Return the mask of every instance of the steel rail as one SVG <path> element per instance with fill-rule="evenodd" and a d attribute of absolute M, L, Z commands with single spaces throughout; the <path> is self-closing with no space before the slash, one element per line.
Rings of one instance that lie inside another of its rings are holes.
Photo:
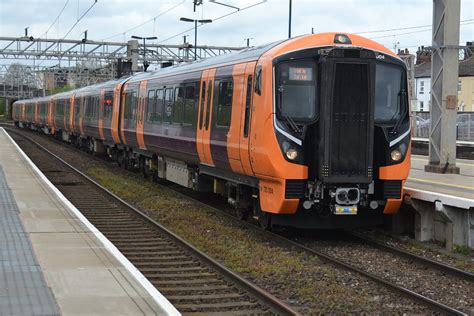
<path fill-rule="evenodd" d="M 471 282 L 474 282 L 474 273 L 460 269 L 451 265 L 428 258 L 424 257 L 408 251 L 391 246 L 379 241 L 373 239 L 360 233 L 355 232 L 351 231 L 345 231 L 345 233 L 351 236 L 380 249 L 393 253 L 432 267 L 437 269 L 443 272 L 463 278 Z"/>
<path fill-rule="evenodd" d="M 12 132 L 26 139 L 30 142 L 49 155 L 57 160 L 82 178 L 90 183 L 122 206 L 132 211 L 150 224 L 157 228 L 160 232 L 180 246 L 185 249 L 202 262 L 219 273 L 225 278 L 267 306 L 274 312 L 279 315 L 300 315 L 297 311 L 268 292 L 230 270 L 195 247 L 171 231 L 113 193 L 79 170 L 28 136 L 6 127 L 7 132 Z"/>
<path fill-rule="evenodd" d="M 326 253 L 309 247 L 280 235 L 273 232 L 263 230 L 250 222 L 238 220 L 236 217 L 223 210 L 185 194 L 179 190 L 169 186 L 158 183 L 158 185 L 169 189 L 183 197 L 196 203 L 209 208 L 226 217 L 238 222 L 246 228 L 265 234 L 269 235 L 272 239 L 288 246 L 296 248 L 311 255 L 314 255 L 326 262 L 344 269 L 361 275 L 387 288 L 404 295 L 409 298 L 444 314 L 449 315 L 467 315 L 467 314 L 416 292 L 395 284 L 382 278 L 375 274 L 363 270 Z M 104 160 L 91 156 L 103 162 Z M 62 160 L 59 156 L 58 159 Z M 109 191 L 104 188 L 107 192 Z M 129 204 L 124 201 L 124 203 Z"/>

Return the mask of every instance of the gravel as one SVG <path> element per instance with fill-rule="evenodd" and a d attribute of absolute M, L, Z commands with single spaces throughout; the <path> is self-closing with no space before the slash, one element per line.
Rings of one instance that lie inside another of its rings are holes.
<path fill-rule="evenodd" d="M 344 314 L 348 313 L 365 314 L 424 314 L 433 313 L 425 307 L 405 297 L 390 291 L 361 276 L 325 263 L 318 258 L 278 244 L 262 233 L 247 229 L 236 221 L 232 221 L 210 209 L 184 199 L 174 192 L 143 179 L 138 175 L 120 169 L 110 162 L 100 161 L 42 135 L 26 132 L 33 138 L 77 168 L 94 177 L 101 183 L 194 245 L 220 261 L 225 265 L 298 309 L 304 314 Z M 391 272 L 384 271 L 383 267 L 399 270 L 395 275 L 400 276 L 400 282 L 409 282 L 409 277 L 403 278 L 398 266 L 391 264 L 392 258 L 383 258 L 371 257 L 374 250 L 357 247 L 358 251 L 351 254 L 354 263 L 364 265 L 370 258 L 370 268 L 377 272 L 381 270 L 389 276 Z M 339 256 L 349 256 L 351 247 L 345 242 L 342 246 L 338 240 L 333 244 L 317 239 L 307 240 L 314 246 L 322 246 Z M 468 293 L 474 293 L 471 288 L 465 295 L 459 296 L 458 300 L 469 300 Z M 424 283 L 435 282 L 434 278 L 428 277 Z"/>
<path fill-rule="evenodd" d="M 357 241 L 349 240 L 343 237 L 329 240 L 316 240 L 306 237 L 298 237 L 297 241 L 304 244 L 309 247 L 323 251 L 368 272 L 375 274 L 395 284 L 406 288 L 449 306 L 457 309 L 472 315 L 474 314 L 474 283 L 465 279 L 445 273 L 439 270 L 404 257 L 398 256 L 394 254 Z"/>

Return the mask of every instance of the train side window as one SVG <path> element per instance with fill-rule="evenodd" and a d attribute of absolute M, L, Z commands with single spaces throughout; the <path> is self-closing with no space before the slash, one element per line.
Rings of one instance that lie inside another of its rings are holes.
<path fill-rule="evenodd" d="M 83 101 L 82 116 L 83 118 L 87 118 L 88 116 L 88 101 L 89 97 L 83 97 Z"/>
<path fill-rule="evenodd" d="M 149 90 L 148 93 L 146 101 L 146 114 L 147 112 L 146 121 L 148 122 L 152 122 L 154 118 L 155 112 L 154 114 L 155 108 L 156 99 L 155 96 L 155 90 Z"/>
<path fill-rule="evenodd" d="M 247 87 L 246 96 L 245 111 L 244 130 L 244 137 L 248 137 L 249 127 L 250 121 L 249 123 L 250 117 L 250 111 L 252 96 L 252 75 L 248 75 Z"/>
<path fill-rule="evenodd" d="M 173 101 L 173 89 L 171 88 L 167 88 L 166 90 L 165 88 L 164 108 L 164 121 L 168 123 L 171 123 L 172 119 Z"/>
<path fill-rule="evenodd" d="M 69 116 L 69 99 L 65 99 L 64 104 L 64 116 L 67 117 Z"/>
<path fill-rule="evenodd" d="M 195 106 L 197 100 L 195 90 L 195 84 L 191 84 L 193 85 L 186 85 L 185 89 L 184 102 L 184 121 L 183 119 L 184 124 L 187 124 L 192 125 L 194 120 Z"/>
<path fill-rule="evenodd" d="M 43 118 L 44 118 L 44 117 L 46 114 L 46 104 L 44 103 L 40 103 L 40 117 Z"/>
<path fill-rule="evenodd" d="M 220 82 L 219 81 L 218 89 L 217 94 L 218 92 L 217 101 L 217 115 L 216 126 L 229 127 L 231 122 L 232 103 L 233 91 L 233 80 L 225 80 Z"/>
<path fill-rule="evenodd" d="M 156 89 L 155 101 L 156 99 L 155 106 L 155 118 L 154 122 L 157 123 L 161 123 L 162 121 L 164 105 L 164 90 L 162 89 L 158 89 L 157 91 Z"/>
<path fill-rule="evenodd" d="M 94 95 L 92 98 L 91 96 L 91 102 L 92 106 L 91 111 L 91 118 L 95 119 L 97 112 L 97 99 Z"/>
<path fill-rule="evenodd" d="M 92 115 L 91 115 L 94 119 L 97 118 L 98 118 L 98 105 L 99 101 L 97 96 L 93 96 L 95 97 L 92 97 L 93 103 L 92 111 Z"/>
<path fill-rule="evenodd" d="M 100 96 L 96 96 L 95 99 L 95 118 L 99 119 L 101 112 L 100 100 Z"/>
<path fill-rule="evenodd" d="M 262 67 L 260 66 L 258 66 L 256 70 L 255 85 L 255 92 L 259 95 L 261 95 L 262 79 Z"/>
<path fill-rule="evenodd" d="M 131 120 L 135 119 L 136 105 L 136 92 L 132 91 L 126 93 L 125 104 L 124 115 L 124 119 Z"/>
<path fill-rule="evenodd" d="M 33 104 L 29 104 L 28 107 L 28 114 L 31 118 L 32 116 L 33 118 L 34 108 Z"/>
<path fill-rule="evenodd" d="M 89 119 L 92 118 L 93 114 L 93 99 L 90 95 L 87 99 L 88 99 L 88 103 L 87 101 L 88 107 L 87 105 L 88 114 L 87 116 Z"/>
<path fill-rule="evenodd" d="M 206 110 L 205 127 L 207 131 L 209 129 L 210 117 L 210 110 L 211 104 L 212 92 L 213 88 L 212 81 L 209 81 L 208 84 L 208 90 L 207 95 L 208 93 L 207 100 Z"/>
<path fill-rule="evenodd" d="M 204 108 L 205 104 L 206 84 L 205 82 L 202 83 L 201 100 L 201 109 L 199 117 L 199 129 L 202 129 L 203 125 L 203 118 Z"/>
<path fill-rule="evenodd" d="M 80 116 L 80 103 L 81 99 L 78 97 L 76 97 L 74 103 L 74 113 L 75 117 L 79 118 Z"/>
<path fill-rule="evenodd" d="M 95 108 L 95 98 L 92 96 L 90 96 L 89 99 L 89 108 L 88 106 L 89 110 L 89 118 L 91 118 L 91 120 L 94 116 Z"/>
<path fill-rule="evenodd" d="M 184 101 L 183 90 L 184 90 L 182 86 L 175 88 L 175 100 L 173 108 L 173 117 L 172 119 L 173 123 L 180 124 L 183 122 L 183 115 Z"/>
<path fill-rule="evenodd" d="M 108 92 L 104 94 L 104 98 L 103 105 L 104 107 L 103 114 L 104 112 L 103 116 L 105 119 L 109 119 L 112 117 L 113 107 L 113 92 Z"/>
<path fill-rule="evenodd" d="M 137 94 L 134 90 L 134 92 L 132 92 L 132 101 L 131 105 L 132 111 L 132 120 L 135 120 L 137 115 Z"/>

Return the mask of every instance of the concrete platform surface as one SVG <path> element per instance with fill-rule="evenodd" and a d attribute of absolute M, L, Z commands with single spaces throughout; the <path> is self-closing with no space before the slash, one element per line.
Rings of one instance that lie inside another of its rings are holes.
<path fill-rule="evenodd" d="M 0 315 L 54 315 L 58 314 L 71 315 L 179 315 L 179 313 L 123 255 L 89 222 L 79 212 L 45 177 L 13 141 L 1 127 L 0 129 L 0 229 Z"/>
<path fill-rule="evenodd" d="M 411 188 L 423 190 L 470 199 L 474 199 L 474 161 L 471 160 L 457 159 L 456 164 L 460 169 L 460 174 L 441 174 L 426 172 L 424 171 L 424 167 L 428 162 L 428 156 L 412 155 L 411 162 L 411 168 L 409 177 L 406 183 L 406 186 Z"/>

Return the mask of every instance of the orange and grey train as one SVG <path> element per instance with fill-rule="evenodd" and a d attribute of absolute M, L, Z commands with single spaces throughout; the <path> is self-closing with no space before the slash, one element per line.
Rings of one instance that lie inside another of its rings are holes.
<path fill-rule="evenodd" d="M 221 194 L 234 206 L 241 217 L 254 216 L 265 227 L 276 225 L 304 228 L 342 228 L 381 224 L 384 214 L 395 214 L 401 205 L 404 183 L 410 170 L 410 125 L 408 105 L 406 68 L 402 60 L 383 46 L 365 38 L 350 34 L 324 33 L 294 38 L 190 63 L 173 66 L 150 73 L 144 73 L 43 98 L 16 102 L 14 106 L 14 119 L 18 125 L 38 128 L 92 151 L 106 153 L 126 168 L 139 170 L 147 176 L 165 179 L 196 190 Z"/>

